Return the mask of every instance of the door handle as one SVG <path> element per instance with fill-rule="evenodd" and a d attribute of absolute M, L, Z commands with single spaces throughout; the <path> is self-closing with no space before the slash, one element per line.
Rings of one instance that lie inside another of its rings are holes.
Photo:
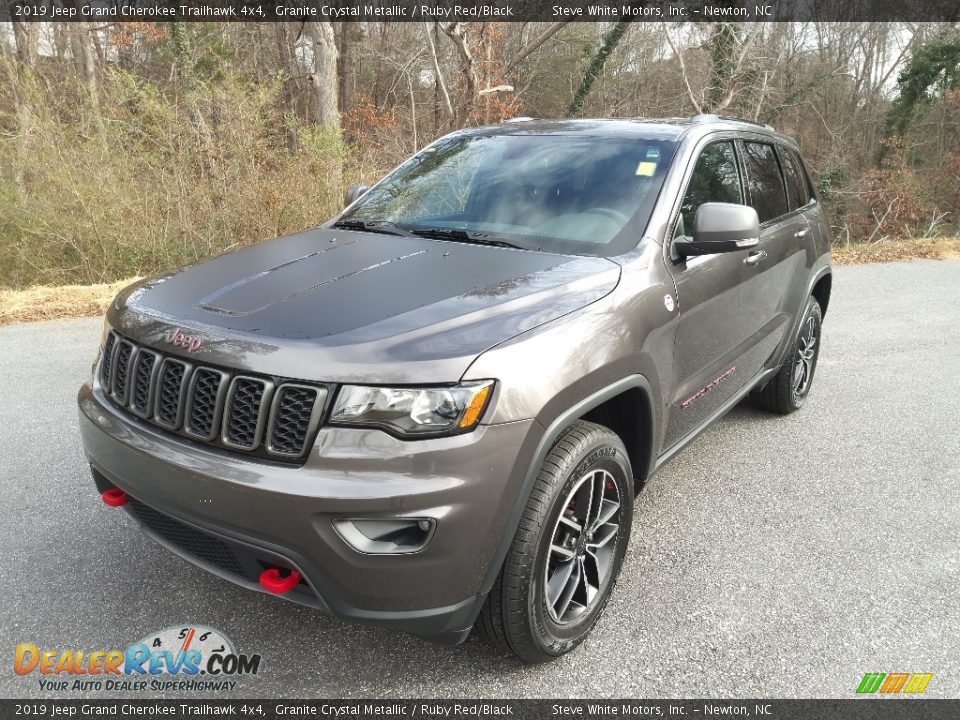
<path fill-rule="evenodd" d="M 767 252 L 763 250 L 757 250 L 750 252 L 744 260 L 744 264 L 752 266 L 758 264 L 759 262 L 767 257 Z"/>
<path fill-rule="evenodd" d="M 800 239 L 804 238 L 808 234 L 808 230 L 806 227 L 795 232 L 794 235 L 795 238 Z"/>

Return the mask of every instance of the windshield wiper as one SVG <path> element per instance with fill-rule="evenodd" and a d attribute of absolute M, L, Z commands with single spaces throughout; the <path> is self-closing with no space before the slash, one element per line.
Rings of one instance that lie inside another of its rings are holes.
<path fill-rule="evenodd" d="M 345 219 L 337 222 L 331 227 L 343 229 L 364 231 L 409 237 L 416 237 L 416 234 L 390 221 Z"/>
<path fill-rule="evenodd" d="M 529 248 L 515 242 L 481 231 L 473 231 L 455 228 L 421 227 L 411 227 L 410 232 L 421 237 L 466 243 L 529 250 Z"/>

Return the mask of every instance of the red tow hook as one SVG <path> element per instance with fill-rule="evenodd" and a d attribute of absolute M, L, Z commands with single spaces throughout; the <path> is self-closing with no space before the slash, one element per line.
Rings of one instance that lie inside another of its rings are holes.
<path fill-rule="evenodd" d="M 104 491 L 101 495 L 103 502 L 110 507 L 119 507 L 125 505 L 127 502 L 127 494 L 120 488 L 115 487 Z"/>
<path fill-rule="evenodd" d="M 288 575 L 281 577 L 280 572 L 280 568 L 273 567 L 265 570 L 259 577 L 259 583 L 266 591 L 276 594 L 283 594 L 294 588 L 301 581 L 301 576 L 299 572 L 295 570 L 290 570 Z"/>

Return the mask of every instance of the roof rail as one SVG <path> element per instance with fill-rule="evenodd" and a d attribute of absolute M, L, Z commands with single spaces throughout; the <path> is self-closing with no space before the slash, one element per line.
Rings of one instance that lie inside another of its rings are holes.
<path fill-rule="evenodd" d="M 730 121 L 743 123 L 761 127 L 773 131 L 775 130 L 773 126 L 758 121 L 730 116 L 722 116 L 714 114 L 702 113 L 691 118 L 691 122 L 696 123 L 704 123 Z"/>
<path fill-rule="evenodd" d="M 515 117 L 502 121 L 508 123 L 515 123 L 531 121 L 535 119 L 535 118 L 527 116 L 519 116 Z"/>

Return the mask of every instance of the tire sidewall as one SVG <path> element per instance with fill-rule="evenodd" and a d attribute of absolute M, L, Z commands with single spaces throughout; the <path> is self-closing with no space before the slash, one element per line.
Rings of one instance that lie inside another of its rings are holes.
<path fill-rule="evenodd" d="M 579 454 L 572 470 L 565 471 L 564 480 L 554 491 L 549 510 L 538 534 L 536 559 L 531 576 L 528 580 L 528 610 L 533 637 L 545 653 L 556 656 L 565 654 L 582 642 L 600 617 L 616 583 L 629 541 L 633 514 L 633 481 L 629 462 L 621 445 L 597 440 Z M 560 625 L 549 617 L 544 596 L 544 580 L 555 523 L 569 495 L 579 480 L 588 472 L 601 469 L 609 472 L 616 482 L 620 496 L 620 525 L 618 530 L 611 576 L 601 591 L 601 596 L 595 607 L 582 618 L 568 624 Z"/>

